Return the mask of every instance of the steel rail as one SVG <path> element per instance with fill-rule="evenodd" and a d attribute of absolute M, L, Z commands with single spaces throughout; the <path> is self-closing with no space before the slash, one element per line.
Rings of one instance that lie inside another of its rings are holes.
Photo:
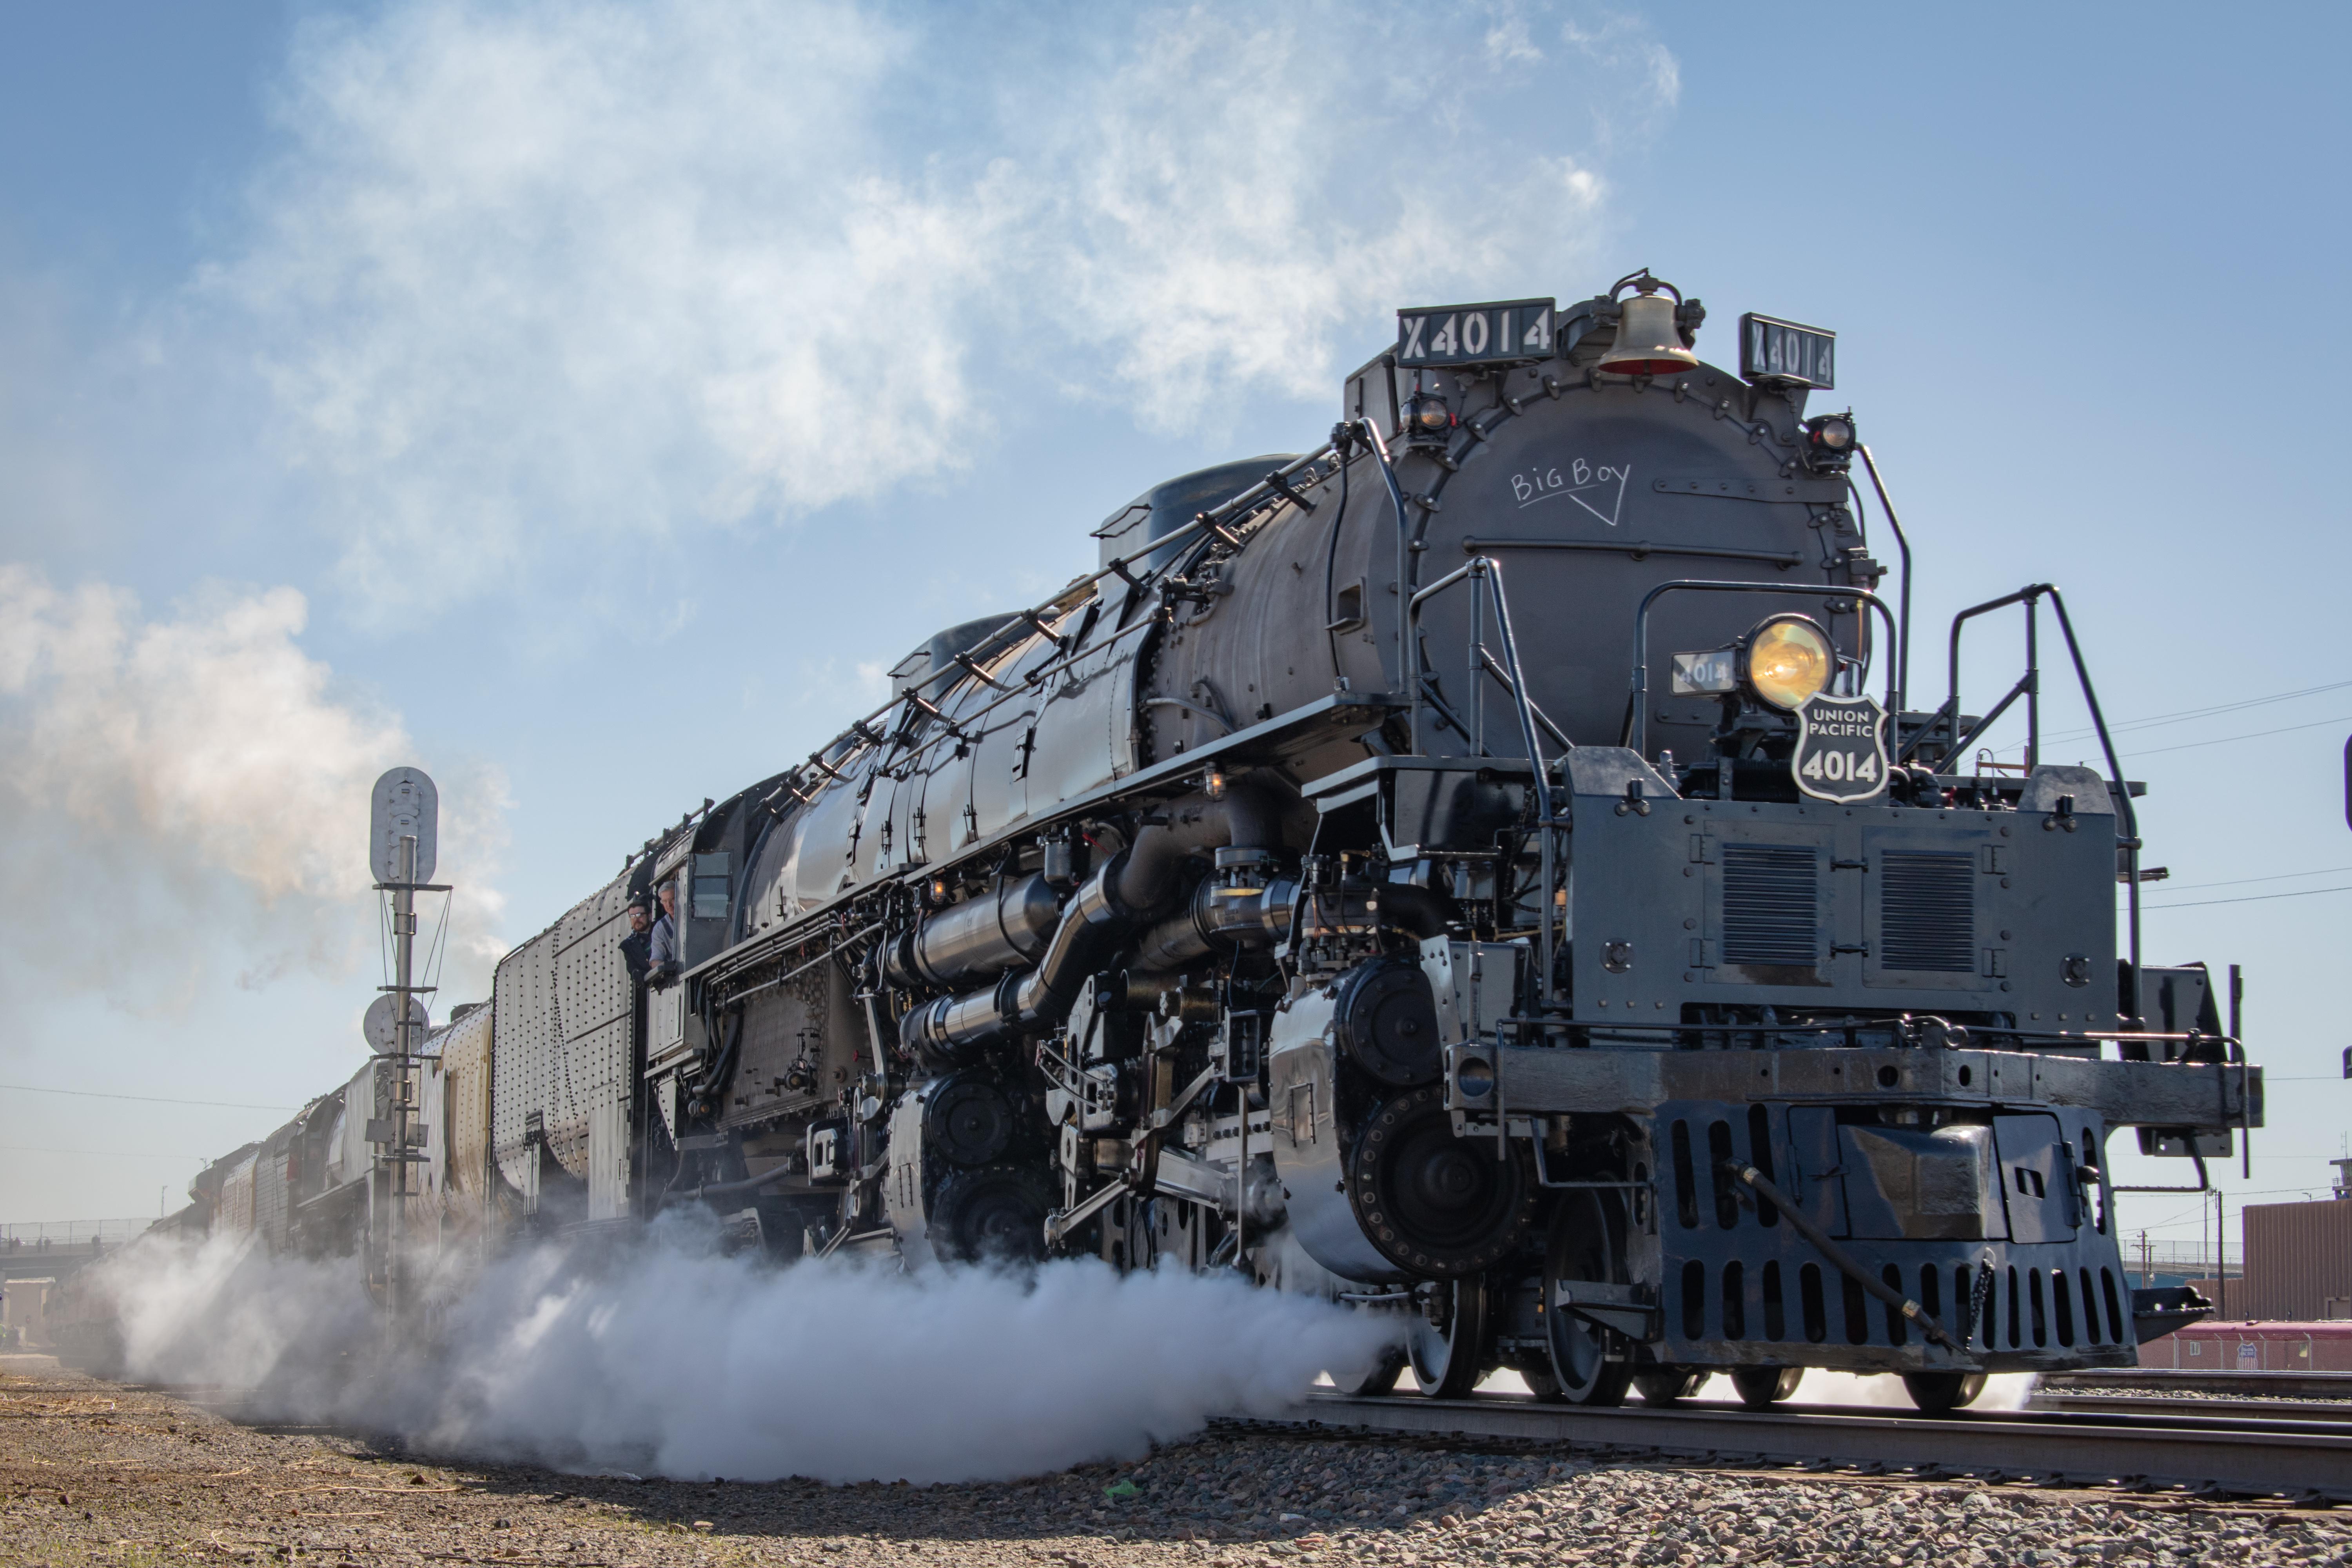
<path fill-rule="evenodd" d="M 2055 1479 L 2177 1484 L 2261 1495 L 2277 1493 L 2352 1500 L 2352 1429 L 2320 1423 L 2156 1422 L 1988 1412 L 1941 1416 L 1841 1407 L 1764 1412 L 1697 1406 L 1589 1409 L 1492 1395 L 1464 1400 L 1315 1394 L 1299 1406 L 1298 1419 L 1325 1428 L 1540 1442 L 1759 1462 L 1990 1472 Z"/>
<path fill-rule="evenodd" d="M 2223 1396 L 2197 1398 L 2152 1393 L 2136 1394 L 2075 1393 L 2062 1389 L 2036 1389 L 2028 1400 L 2027 1411 L 2092 1415 L 2123 1415 L 2203 1421 L 2221 1419 L 2332 1424 L 2352 1432 L 2352 1404 L 2333 1403 L 2319 1399 L 2272 1398 Z"/>

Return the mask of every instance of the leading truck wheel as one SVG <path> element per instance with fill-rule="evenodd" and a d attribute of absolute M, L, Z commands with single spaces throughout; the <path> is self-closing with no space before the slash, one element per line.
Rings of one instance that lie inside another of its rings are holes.
<path fill-rule="evenodd" d="M 1406 1350 L 1400 1344 L 1382 1348 L 1377 1360 L 1365 1371 L 1358 1374 L 1331 1373 L 1336 1390 L 1342 1394 L 1358 1397 L 1377 1397 L 1392 1394 L 1409 1358 Z M 1391 1316 L 1398 1315 L 1400 1309 L 1393 1305 L 1370 1305 L 1356 1302 L 1349 1309 L 1358 1312 L 1378 1312 Z"/>
<path fill-rule="evenodd" d="M 1484 1373 L 1489 1296 L 1484 1278 L 1475 1276 L 1435 1285 L 1426 1310 L 1415 1319 L 1410 1336 L 1411 1362 L 1423 1394 L 1435 1398 L 1464 1398 L 1471 1393 Z"/>
<path fill-rule="evenodd" d="M 1902 1373 L 1905 1386 L 1917 1409 L 1925 1413 L 1940 1414 L 1969 1405 L 1980 1394 L 1986 1383 L 1986 1375 L 1980 1373 L 1944 1372 Z"/>
<path fill-rule="evenodd" d="M 1731 1382 L 1743 1405 L 1749 1409 L 1760 1410 L 1790 1398 L 1801 1383 L 1804 1371 L 1802 1367 L 1747 1367 L 1734 1370 L 1730 1374 Z"/>
<path fill-rule="evenodd" d="M 1406 1364 L 1407 1357 L 1402 1351 L 1384 1351 L 1369 1371 L 1360 1376 L 1345 1378 L 1334 1373 L 1334 1386 L 1339 1394 L 1357 1397 L 1378 1397 L 1392 1394 Z"/>
<path fill-rule="evenodd" d="M 1543 1290 L 1547 1343 L 1558 1399 L 1570 1404 L 1603 1408 L 1622 1404 L 1634 1376 L 1631 1348 L 1618 1331 L 1570 1310 L 1577 1283 L 1625 1284 L 1622 1245 L 1622 1210 L 1614 1194 L 1573 1190 L 1563 1194 L 1554 1216 L 1547 1247 Z"/>

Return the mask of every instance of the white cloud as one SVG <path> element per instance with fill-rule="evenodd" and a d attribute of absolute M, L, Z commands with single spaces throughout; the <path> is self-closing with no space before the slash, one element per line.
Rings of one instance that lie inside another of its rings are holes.
<path fill-rule="evenodd" d="M 483 582 L 524 557 L 534 532 L 656 531 L 773 502 L 813 507 L 866 489 L 870 469 L 919 473 L 939 464 L 969 407 L 945 321 L 972 253 L 971 204 L 954 214 L 872 172 L 859 130 L 904 38 L 839 5 L 774 10 L 682 3 L 666 7 L 397 7 L 373 28 L 314 28 L 298 49 L 278 114 L 291 146 L 256 186 L 257 232 L 245 254 L 206 274 L 205 292 L 245 309 L 261 331 L 260 354 L 302 460 L 322 472 L 355 529 L 345 564 L 356 584 L 424 595 Z M 851 365 L 885 418 L 828 418 Z"/>
<path fill-rule="evenodd" d="M 397 719 L 336 697 L 331 671 L 299 649 L 308 605 L 295 589 L 206 589 L 166 616 L 145 618 L 130 593 L 98 583 L 63 591 L 29 567 L 0 563 L 0 728 L 12 761 L 0 784 L 12 829 L 0 851 L 0 969 L 37 973 L 43 987 L 93 988 L 142 1011 L 177 1006 L 209 986 L 214 963 L 237 963 L 241 985 L 257 986 L 299 968 L 340 975 L 362 955 L 368 931 L 352 917 L 367 905 L 366 835 L 369 786 L 385 766 L 409 760 L 409 742 Z M 446 868 L 462 873 L 451 934 L 454 970 L 477 984 L 486 974 L 499 899 L 490 885 L 506 801 L 496 774 L 468 774 L 445 814 Z"/>
<path fill-rule="evenodd" d="M 420 0 L 362 25 L 313 26 L 296 52 L 278 105 L 283 151 L 254 184 L 249 237 L 201 278 L 197 299 L 227 309 L 265 370 L 294 457 L 319 477 L 347 582 L 378 614 L 463 596 L 545 561 L 555 539 L 589 544 L 563 565 L 742 521 L 786 518 L 955 470 L 992 431 L 990 413 L 1008 383 L 1121 403 L 1153 429 L 1230 428 L 1240 398 L 1331 399 L 1340 344 L 1377 342 L 1395 305 L 1453 290 L 1539 291 L 1566 282 L 1598 222 L 1607 187 L 1551 108 L 1564 89 L 1601 107 L 1626 100 L 1608 73 L 1638 29 L 1567 30 L 1570 48 L 1547 57 L 1527 6 L 1491 6 L 1486 28 L 1403 6 L 1072 11 L 1038 24 L 833 4 L 768 9 L 677 0 L 630 6 L 531 1 L 491 10 Z M 1674 89 L 1650 80 L 1638 111 Z"/>
<path fill-rule="evenodd" d="M 1617 141 L 1649 134 L 1679 103 L 1681 86 L 1678 59 L 1636 18 L 1605 13 L 1595 19 L 1570 19 L 1560 26 L 1559 36 L 1571 53 L 1588 64 L 1595 79 L 1612 88 L 1590 102 L 1596 146 L 1605 150 Z"/>

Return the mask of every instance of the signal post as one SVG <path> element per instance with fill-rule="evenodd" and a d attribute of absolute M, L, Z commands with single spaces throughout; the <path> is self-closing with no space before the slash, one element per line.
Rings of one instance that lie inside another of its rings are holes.
<path fill-rule="evenodd" d="M 386 1114 L 368 1119 L 366 1136 L 375 1150 L 368 1247 L 383 1268 L 368 1271 L 387 1310 L 396 1321 L 406 1317 L 411 1294 L 406 1247 L 406 1207 L 411 1190 L 410 1167 L 427 1159 L 413 1116 L 417 1108 L 417 1069 L 427 1058 L 423 1050 L 431 1018 L 423 999 L 436 988 L 415 984 L 416 893 L 450 890 L 430 881 L 437 860 L 437 789 L 427 774 L 414 767 L 395 767 L 377 780 L 372 799 L 371 868 L 376 878 L 375 891 L 391 894 L 392 982 L 369 1009 L 362 1027 L 370 1044 L 393 1069 L 388 1096 L 379 1074 L 377 1099 Z"/>

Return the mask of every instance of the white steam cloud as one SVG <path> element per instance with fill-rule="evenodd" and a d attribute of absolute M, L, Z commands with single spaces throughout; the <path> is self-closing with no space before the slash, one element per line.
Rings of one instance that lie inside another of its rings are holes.
<path fill-rule="evenodd" d="M 298 460 L 320 476 L 346 581 L 380 614 L 498 584 L 561 536 L 614 543 L 808 511 L 955 471 L 1006 409 L 1048 395 L 1112 401 L 1154 428 L 1230 427 L 1235 399 L 1262 395 L 1335 401 L 1339 347 L 1379 341 L 1396 305 L 1464 289 L 1551 292 L 1578 273 L 1607 192 L 1587 153 L 1672 106 L 1674 61 L 1629 22 L 1580 30 L 1544 6 L 1489 5 L 1478 18 L 1401 5 L 1076 7 L 1034 16 L 828 3 L 765 9 L 697 0 L 477 7 L 419 0 L 361 23 L 308 26 L 276 108 L 284 149 L 253 185 L 251 238 L 203 276 L 196 294 L 243 323 Z"/>
<path fill-rule="evenodd" d="M 433 1452 L 686 1479 L 956 1481 L 1034 1475 L 1094 1459 L 1129 1458 L 1200 1430 L 1213 1415 L 1282 1413 L 1323 1373 L 1367 1368 L 1392 1335 L 1382 1323 L 1320 1301 L 1174 1270 L 1121 1275 L 1095 1261 L 1055 1263 L 1027 1272 L 898 1270 L 829 1261 L 781 1268 L 717 1256 L 673 1232 L 588 1267 L 550 1247 L 497 1262 L 447 1314 L 439 1346 L 388 1369 L 368 1353 L 383 1336 L 350 1264 L 267 1258 L 232 1239 L 142 1245 L 112 1264 L 128 1373 L 143 1379 L 249 1386 L 269 1414 L 388 1429 Z"/>
<path fill-rule="evenodd" d="M 24 973 L 43 987 L 95 987 L 139 1011 L 176 1007 L 216 979 L 217 937 L 235 939 L 248 986 L 299 968 L 343 973 L 373 938 L 350 915 L 365 905 L 368 788 L 385 766 L 409 760 L 409 741 L 396 719 L 335 696 L 331 672 L 299 647 L 308 605 L 295 589 L 207 589 L 163 616 L 147 617 L 129 592 L 97 583 L 63 590 L 24 565 L 0 563 L 0 734 L 11 761 L 0 782 L 11 830 L 0 847 L 0 896 L 9 910 L 0 974 Z M 497 952 L 489 935 L 499 900 L 485 879 L 494 858 L 503 786 L 488 776 L 464 780 L 444 831 L 451 859 L 472 871 L 451 914 L 455 970 L 478 981 Z"/>

